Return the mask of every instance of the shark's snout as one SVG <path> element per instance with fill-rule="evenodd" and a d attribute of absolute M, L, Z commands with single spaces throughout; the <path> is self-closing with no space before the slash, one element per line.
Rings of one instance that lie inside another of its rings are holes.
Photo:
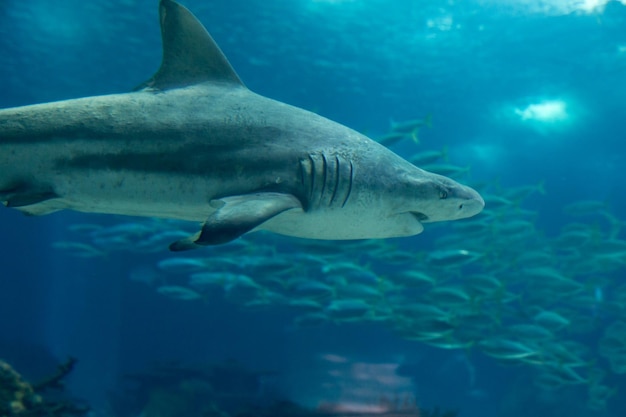
<path fill-rule="evenodd" d="M 421 187 L 423 198 L 419 205 L 414 207 L 412 211 L 415 217 L 421 222 L 427 223 L 463 219 L 474 216 L 482 211 L 485 206 L 485 202 L 478 192 L 472 188 L 457 182 L 449 178 L 436 174 L 429 173 L 430 177 L 430 181 L 426 182 L 425 187 Z"/>
<path fill-rule="evenodd" d="M 473 216 L 479 213 L 484 209 L 485 203 L 483 199 L 479 193 L 473 189 L 469 187 L 465 186 L 461 186 L 462 188 L 461 196 L 460 200 L 458 204 L 458 208 L 459 218 L 465 218 Z"/>
<path fill-rule="evenodd" d="M 413 207 L 411 211 L 414 217 L 419 221 L 425 223 L 454 220 L 471 217 L 479 213 L 483 210 L 485 204 L 483 199 L 477 191 L 448 178 L 433 174 L 432 180 L 426 188 L 426 193 L 431 193 L 429 198 L 423 197 L 419 203 Z"/>

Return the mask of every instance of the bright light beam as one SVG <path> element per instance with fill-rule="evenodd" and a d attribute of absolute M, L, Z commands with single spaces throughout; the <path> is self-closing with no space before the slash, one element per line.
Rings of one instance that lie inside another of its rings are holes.
<path fill-rule="evenodd" d="M 552 100 L 528 105 L 524 109 L 517 108 L 514 110 L 516 115 L 517 115 L 524 121 L 528 121 L 530 120 L 542 122 L 556 122 L 566 120 L 568 116 L 566 108 L 566 103 L 560 100 Z"/>

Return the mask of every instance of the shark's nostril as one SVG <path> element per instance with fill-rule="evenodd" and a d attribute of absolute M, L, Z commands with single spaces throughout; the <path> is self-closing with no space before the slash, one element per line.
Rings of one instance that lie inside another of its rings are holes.
<path fill-rule="evenodd" d="M 460 209 L 458 210 L 462 210 L 464 206 L 463 204 L 460 204 L 458 208 Z"/>

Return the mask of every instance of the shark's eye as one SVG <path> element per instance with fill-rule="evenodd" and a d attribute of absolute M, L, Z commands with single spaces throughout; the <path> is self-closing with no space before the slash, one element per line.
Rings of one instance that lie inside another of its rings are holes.
<path fill-rule="evenodd" d="M 442 189 L 440 189 L 439 192 L 439 198 L 442 199 L 446 199 L 448 195 L 447 191 L 446 191 Z"/>

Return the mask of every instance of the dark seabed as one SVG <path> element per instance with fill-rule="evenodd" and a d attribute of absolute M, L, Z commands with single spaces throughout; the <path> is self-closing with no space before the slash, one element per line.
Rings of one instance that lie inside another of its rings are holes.
<path fill-rule="evenodd" d="M 0 209 L 2 268 L 0 275 L 0 357 L 31 382 L 46 379 L 71 357 L 78 360 L 66 377 L 64 391 L 44 393 L 88 406 L 92 416 L 206 416 L 403 415 L 483 417 L 620 417 L 626 408 L 626 200 L 624 127 L 626 118 L 626 1 L 586 0 L 393 0 L 184 0 L 184 4 L 205 24 L 247 86 L 257 93 L 318 113 L 381 141 L 401 122 L 415 125 L 389 148 L 425 169 L 441 172 L 477 189 L 487 201 L 484 212 L 471 219 L 425 226 L 424 233 L 411 238 L 349 242 L 310 241 L 257 232 L 223 246 L 179 254 L 166 250 L 175 235 L 195 233 L 198 225 L 164 220 L 61 212 L 41 217 L 27 217 L 14 210 Z M 0 0 L 0 108 L 129 91 L 153 75 L 162 59 L 157 0 L 80 1 Z"/>

